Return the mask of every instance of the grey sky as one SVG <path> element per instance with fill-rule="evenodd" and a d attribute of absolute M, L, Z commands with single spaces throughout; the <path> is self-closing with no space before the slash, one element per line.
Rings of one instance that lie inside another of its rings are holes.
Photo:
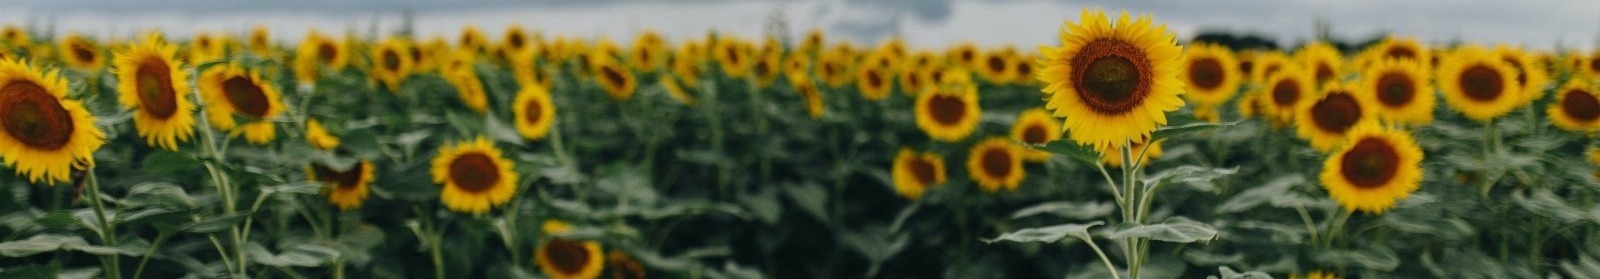
<path fill-rule="evenodd" d="M 276 0 L 272 1 L 202 0 L 23 0 L 10 2 L 0 14 L 0 22 L 46 26 L 104 36 L 126 36 L 140 30 L 158 28 L 180 35 L 201 31 L 242 32 L 257 24 L 273 27 L 276 41 L 294 41 L 312 27 L 328 31 L 348 29 L 390 31 L 399 27 L 402 12 L 413 11 L 417 31 L 424 35 L 451 35 L 465 25 L 476 25 L 496 35 L 507 24 L 515 23 L 547 33 L 590 37 L 604 36 L 625 41 L 642 29 L 655 29 L 675 38 L 703 35 L 708 29 L 751 37 L 763 35 L 771 17 L 782 16 L 796 35 L 816 26 L 835 36 L 866 44 L 898 33 L 914 46 L 935 47 L 966 40 L 988 46 L 1008 44 L 1025 47 L 1051 43 L 1064 20 L 1077 20 L 1079 9 L 1091 7 L 1151 14 L 1185 39 L 1202 30 L 1224 30 L 1264 35 L 1290 45 L 1312 36 L 1314 18 L 1327 18 L 1336 36 L 1362 39 L 1386 30 L 1432 43 L 1459 41 L 1509 44 L 1543 48 L 1561 47 L 1592 49 L 1600 30 L 1600 0 L 1460 1 L 1434 0 L 1387 1 L 1377 0 L 1313 1 L 1306 0 L 1126 1 L 1100 0 L 1076 1 L 1042 0 L 929 1 L 903 0 L 745 1 L 713 0 L 671 1 L 615 0 L 564 1 L 532 0 L 426 1 L 420 0 Z"/>

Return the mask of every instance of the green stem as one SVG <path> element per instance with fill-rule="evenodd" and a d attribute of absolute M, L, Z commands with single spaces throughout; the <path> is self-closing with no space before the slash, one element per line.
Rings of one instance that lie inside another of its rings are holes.
<path fill-rule="evenodd" d="M 428 248 L 432 262 L 435 268 L 434 273 L 436 279 L 442 279 L 446 278 L 440 245 L 441 240 L 440 233 L 437 232 L 430 212 L 423 210 L 421 204 L 414 208 L 422 221 L 423 241 Z"/>
<path fill-rule="evenodd" d="M 1120 279 L 1120 275 L 1118 271 L 1110 261 L 1107 256 L 1098 246 L 1094 241 L 1090 240 L 1091 241 L 1086 241 L 1096 253 L 1109 272 L 1113 277 L 1113 279 Z"/>
<path fill-rule="evenodd" d="M 1323 239 L 1324 241 L 1324 248 L 1331 247 L 1333 240 L 1339 236 L 1342 232 L 1344 227 L 1348 220 L 1353 214 L 1353 212 L 1348 210 L 1342 210 L 1337 213 L 1334 223 L 1330 224 L 1329 230 L 1326 234 L 1327 237 Z"/>
<path fill-rule="evenodd" d="M 1092 162 L 1097 168 L 1102 175 L 1106 182 L 1108 187 L 1113 194 L 1116 201 L 1120 207 L 1126 207 L 1127 202 L 1116 185 L 1115 182 L 1106 170 L 1103 164 L 1096 162 Z"/>
<path fill-rule="evenodd" d="M 137 265 L 133 279 L 138 279 L 142 277 L 142 274 L 147 264 L 152 257 L 158 247 L 170 237 L 170 234 L 163 232 L 157 234 L 157 236 L 154 241 L 147 249 L 138 265 Z"/>
<path fill-rule="evenodd" d="M 1311 237 L 1312 241 L 1311 243 L 1319 243 L 1319 233 L 1315 228 L 1314 223 L 1308 213 L 1306 209 L 1302 206 L 1297 206 L 1296 209 L 1300 216 L 1307 230 Z"/>
<path fill-rule="evenodd" d="M 100 197 L 102 193 L 98 181 L 97 176 L 91 167 L 87 174 L 87 183 L 90 191 L 87 193 L 90 197 L 101 230 L 100 237 L 104 245 L 111 246 L 117 246 L 115 228 L 105 214 L 104 203 Z M 117 279 L 121 277 L 119 262 L 116 254 L 106 255 L 102 257 L 103 265 L 107 278 Z"/>

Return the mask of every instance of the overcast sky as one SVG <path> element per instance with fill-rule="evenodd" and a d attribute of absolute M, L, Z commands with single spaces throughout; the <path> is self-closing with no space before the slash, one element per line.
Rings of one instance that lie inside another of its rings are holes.
<path fill-rule="evenodd" d="M 674 39 L 701 35 L 710 29 L 754 38 L 766 33 L 773 17 L 782 17 L 795 37 L 815 26 L 835 36 L 866 44 L 898 34 L 914 46 L 939 47 L 966 40 L 984 45 L 1013 45 L 1024 47 L 1053 43 L 1064 20 L 1077 20 L 1079 9 L 1090 7 L 1150 14 L 1186 39 L 1205 29 L 1264 35 L 1289 47 L 1312 36 L 1316 17 L 1328 20 L 1334 35 L 1358 40 L 1386 31 L 1432 43 L 1457 41 L 1512 44 L 1540 48 L 1558 47 L 1592 49 L 1600 37 L 1600 0 L 1525 0 L 1519 1 L 1375 0 L 1312 1 L 1308 0 L 1127 1 L 995 0 L 965 1 L 939 0 L 826 0 L 822 1 L 718 0 L 665 1 L 625 0 L 489 0 L 467 1 L 380 0 L 282 0 L 260 1 L 218 0 L 8 0 L 0 14 L 0 22 L 25 24 L 39 30 L 50 26 L 59 31 L 78 31 L 99 36 L 125 36 L 154 27 L 180 36 L 199 31 L 227 31 L 241 33 L 258 24 L 272 27 L 277 42 L 297 41 L 310 27 L 334 32 L 345 29 L 390 31 L 398 29 L 406 12 L 414 13 L 415 29 L 422 35 L 452 35 L 465 25 L 476 25 L 495 35 L 507 24 L 516 23 L 551 34 L 628 39 L 639 30 L 655 29 Z"/>

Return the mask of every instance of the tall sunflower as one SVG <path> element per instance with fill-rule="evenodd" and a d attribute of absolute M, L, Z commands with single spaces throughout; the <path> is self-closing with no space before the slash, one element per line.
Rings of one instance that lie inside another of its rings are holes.
<path fill-rule="evenodd" d="M 1052 109 L 1055 116 L 1066 118 L 1064 127 L 1074 142 L 1101 147 L 1120 147 L 1130 140 L 1148 134 L 1167 121 L 1165 112 L 1177 110 L 1185 104 L 1180 96 L 1185 85 L 1178 78 L 1183 54 L 1165 25 L 1152 26 L 1150 17 L 1144 15 L 1132 20 L 1124 11 L 1114 26 L 1103 12 L 1084 10 L 1081 14 L 1081 24 L 1067 23 L 1060 33 L 1061 47 L 1040 46 L 1046 66 L 1039 78 L 1047 84 L 1042 90 L 1050 95 L 1046 108 Z"/>
<path fill-rule="evenodd" d="M 414 63 L 410 45 L 399 39 L 390 38 L 383 41 L 373 50 L 372 56 L 373 64 L 373 76 L 379 80 L 393 92 L 398 92 L 400 83 L 413 71 Z"/>
<path fill-rule="evenodd" d="M 1184 98 L 1201 104 L 1214 106 L 1226 103 L 1236 94 L 1241 78 L 1237 61 L 1231 51 L 1224 46 L 1209 44 L 1192 44 L 1184 47 L 1186 59 L 1179 78 L 1186 84 Z"/>
<path fill-rule="evenodd" d="M 992 193 L 1002 189 L 1015 191 L 1026 174 L 1022 164 L 1022 155 L 1019 147 L 1002 137 L 992 137 L 980 141 L 971 148 L 966 165 L 970 177 L 986 192 Z"/>
<path fill-rule="evenodd" d="M 1130 150 L 1130 154 L 1136 162 L 1140 162 L 1140 166 L 1145 166 L 1149 164 L 1151 160 L 1160 158 L 1163 154 L 1161 145 L 1161 141 L 1157 141 L 1153 144 L 1146 147 L 1149 138 L 1141 138 L 1131 142 Z M 1111 167 L 1123 167 L 1124 163 L 1121 156 L 1121 149 L 1096 149 L 1102 154 L 1100 162 L 1105 165 Z M 1142 153 L 1144 157 L 1137 157 Z"/>
<path fill-rule="evenodd" d="M 1457 50 L 1441 63 L 1437 79 L 1449 105 L 1469 118 L 1481 122 L 1487 121 L 1505 114 L 1518 106 L 1522 101 L 1521 90 L 1517 89 L 1514 70 L 1502 60 L 1493 57 L 1480 47 L 1474 46 L 1466 46 Z"/>
<path fill-rule="evenodd" d="M 484 138 L 479 137 L 474 140 L 454 143 L 440 148 L 439 153 L 432 161 L 431 173 L 434 182 L 442 185 L 440 198 L 447 209 L 463 213 L 481 214 L 506 203 L 516 194 L 518 182 L 518 174 L 512 171 L 512 162 L 503 158 L 501 151 Z"/>
<path fill-rule="evenodd" d="M 106 62 L 101 50 L 94 42 L 87 37 L 79 34 L 71 34 L 64 38 L 60 43 L 58 53 L 63 56 L 63 60 L 68 65 L 75 69 L 83 71 L 92 72 L 97 71 L 104 67 Z"/>
<path fill-rule="evenodd" d="M 1389 122 L 1407 124 L 1426 124 L 1432 122 L 1436 100 L 1435 91 L 1427 72 L 1421 69 L 1421 62 L 1413 60 L 1387 59 L 1374 63 L 1362 76 L 1360 87 L 1355 90 L 1373 101 L 1372 109 L 1376 111 L 1378 117 Z"/>
<path fill-rule="evenodd" d="M 1260 114 L 1273 119 L 1278 124 L 1292 123 L 1297 115 L 1297 111 L 1303 104 L 1310 103 L 1317 94 L 1312 89 L 1312 79 L 1296 66 L 1285 65 L 1278 70 L 1274 74 L 1267 78 L 1259 94 L 1257 103 L 1261 104 Z"/>
<path fill-rule="evenodd" d="M 894 187 L 899 195 L 913 201 L 919 199 L 927 189 L 945 183 L 947 177 L 944 160 L 940 155 L 930 152 L 916 152 L 909 148 L 901 148 L 895 158 L 891 169 Z"/>
<path fill-rule="evenodd" d="M 321 122 L 315 119 L 307 119 L 306 124 L 306 139 L 309 144 L 318 149 L 325 150 L 332 150 L 341 144 L 341 139 L 331 133 L 323 126 Z"/>
<path fill-rule="evenodd" d="M 604 264 L 600 245 L 593 241 L 568 239 L 558 236 L 545 238 L 535 252 L 535 262 L 541 269 L 546 276 L 555 279 L 596 279 L 604 268 Z M 570 231 L 570 225 L 560 221 L 551 221 L 544 222 L 543 227 L 547 235 L 560 235 Z"/>
<path fill-rule="evenodd" d="M 1014 139 L 1032 145 L 1044 145 L 1057 140 L 1061 138 L 1061 129 L 1058 120 L 1051 116 L 1047 110 L 1039 108 L 1032 108 L 1024 111 L 1019 115 L 1009 134 Z M 1034 162 L 1045 162 L 1052 156 L 1049 152 L 1041 150 L 1022 149 L 1023 160 Z"/>
<path fill-rule="evenodd" d="M 38 69 L 15 59 L 0 60 L 0 131 L 0 158 L 6 166 L 14 169 L 18 175 L 27 175 L 29 182 L 53 185 L 57 182 L 69 182 L 71 170 L 94 165 L 92 155 L 104 142 L 104 134 L 94 124 L 94 119 L 81 102 L 67 99 L 67 81 L 57 72 Z"/>
<path fill-rule="evenodd" d="M 212 126 L 220 130 L 228 131 L 233 135 L 243 134 L 249 142 L 260 145 L 268 144 L 275 136 L 275 127 L 272 120 L 286 110 L 279 99 L 280 94 L 274 85 L 261 79 L 257 73 L 247 71 L 236 62 L 212 67 L 203 72 L 199 81 L 201 100 L 206 103 L 205 111 Z M 247 123 L 240 124 L 235 121 L 235 115 L 242 116 L 247 119 Z"/>
<path fill-rule="evenodd" d="M 1306 69 L 1313 79 L 1318 88 L 1322 85 L 1331 82 L 1335 82 L 1341 79 L 1343 59 L 1339 50 L 1330 44 L 1323 42 L 1316 42 L 1307 45 L 1298 50 L 1294 55 L 1294 60 L 1302 65 Z"/>
<path fill-rule="evenodd" d="M 1588 79 L 1580 78 L 1572 78 L 1556 92 L 1556 98 L 1555 102 L 1550 103 L 1546 111 L 1547 116 L 1554 125 L 1565 130 L 1583 133 L 1593 132 L 1600 129 L 1600 94 Z"/>
<path fill-rule="evenodd" d="M 959 81 L 941 83 L 917 96 L 914 111 L 917 126 L 932 139 L 947 142 L 956 142 L 966 138 L 976 129 L 980 116 L 981 110 L 975 84 Z M 956 75 L 957 70 L 952 70 L 949 75 Z"/>
<path fill-rule="evenodd" d="M 513 109 L 516 129 L 526 140 L 537 140 L 545 138 L 551 126 L 555 119 L 556 107 L 552 101 L 548 91 L 541 87 L 523 87 L 516 96 Z"/>
<path fill-rule="evenodd" d="M 367 160 L 362 160 L 345 170 L 337 170 L 321 164 L 314 163 L 306 168 L 305 172 L 308 179 L 322 183 L 325 187 L 322 192 L 326 195 L 329 202 L 342 210 L 348 211 L 359 207 L 369 197 L 369 188 L 374 179 L 375 168 L 373 163 Z"/>
<path fill-rule="evenodd" d="M 884 99 L 889 96 L 890 91 L 892 87 L 892 80 L 887 70 L 880 66 L 873 65 L 864 67 L 858 71 L 856 82 L 859 89 L 863 97 L 870 101 L 875 101 Z"/>
<path fill-rule="evenodd" d="M 180 69 L 181 65 L 175 58 L 177 48 L 160 40 L 157 35 L 147 35 L 141 43 L 132 44 L 116 53 L 115 66 L 118 83 L 119 101 L 123 106 L 137 111 L 134 115 L 134 123 L 138 134 L 145 139 L 148 145 L 175 151 L 178 143 L 187 141 L 193 134 L 195 123 L 193 113 L 195 106 L 187 96 L 191 89 L 189 83 L 189 71 Z"/>
<path fill-rule="evenodd" d="M 634 93 L 637 83 L 632 72 L 615 61 L 610 59 L 595 59 L 591 70 L 597 81 L 606 92 L 610 98 L 616 101 L 627 101 Z"/>
<path fill-rule="evenodd" d="M 1298 135 L 1308 140 L 1313 148 L 1323 151 L 1331 151 L 1344 141 L 1351 130 L 1356 126 L 1365 122 L 1376 121 L 1374 103 L 1363 94 L 1359 94 L 1350 85 L 1343 83 L 1330 83 L 1317 100 L 1302 104 L 1296 117 Z"/>
<path fill-rule="evenodd" d="M 1380 214 L 1417 190 L 1422 177 L 1421 162 L 1424 155 L 1413 138 L 1405 132 L 1383 128 L 1377 125 L 1363 125 L 1352 130 L 1347 144 L 1336 150 L 1325 162 L 1320 178 L 1322 184 L 1332 198 L 1348 211 L 1361 211 L 1376 214 Z"/>

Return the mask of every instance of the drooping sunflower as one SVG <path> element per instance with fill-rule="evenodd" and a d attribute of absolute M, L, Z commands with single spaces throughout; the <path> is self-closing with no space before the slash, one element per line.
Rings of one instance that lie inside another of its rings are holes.
<path fill-rule="evenodd" d="M 614 60 L 608 59 L 597 59 L 590 61 L 594 63 L 591 70 L 597 81 L 606 92 L 611 99 L 621 102 L 629 100 L 633 94 L 637 85 L 633 73 L 629 71 Z"/>
<path fill-rule="evenodd" d="M 1493 57 L 1480 47 L 1474 46 L 1467 46 L 1456 50 L 1440 64 L 1437 80 L 1449 105 L 1469 118 L 1481 122 L 1487 121 L 1505 114 L 1518 106 L 1522 101 L 1521 90 L 1516 86 L 1515 71 L 1502 60 Z"/>
<path fill-rule="evenodd" d="M 400 83 L 411 73 L 414 62 L 411 55 L 410 46 L 400 39 L 388 39 L 379 43 L 377 47 L 373 49 L 373 75 L 393 92 L 398 92 Z"/>
<path fill-rule="evenodd" d="M 441 74 L 445 80 L 453 86 L 459 98 L 465 106 L 479 113 L 486 113 L 488 108 L 488 94 L 480 78 L 472 67 L 468 66 L 453 66 L 441 68 Z M 458 54 L 465 54 L 466 52 L 458 50 Z M 452 58 L 452 60 L 459 62 L 458 58 Z M 455 55 L 454 56 L 459 57 L 462 55 Z M 472 62 L 466 62 L 468 65 Z"/>
<path fill-rule="evenodd" d="M 1583 78 L 1572 78 L 1556 92 L 1556 100 L 1549 105 L 1546 111 L 1547 116 L 1554 125 L 1565 130 L 1583 133 L 1589 133 L 1600 129 L 1600 92 L 1597 92 L 1591 82 Z"/>
<path fill-rule="evenodd" d="M 968 82 L 951 82 L 941 83 L 917 96 L 914 109 L 917 126 L 932 139 L 947 142 L 956 142 L 966 138 L 976 129 L 980 116 L 981 110 L 975 86 Z M 957 75 L 953 73 L 945 75 Z"/>
<path fill-rule="evenodd" d="M 556 107 L 552 101 L 548 91 L 541 87 L 523 87 L 516 96 L 513 109 L 516 129 L 526 140 L 537 140 L 545 138 L 551 126 L 555 119 Z"/>
<path fill-rule="evenodd" d="M 1325 42 L 1316 42 L 1307 45 L 1297 51 L 1293 59 L 1304 67 L 1312 77 L 1319 89 L 1321 85 L 1337 81 L 1341 78 L 1343 61 L 1342 55 L 1338 49 L 1331 45 Z"/>
<path fill-rule="evenodd" d="M 442 185 L 440 198 L 446 208 L 458 212 L 474 214 L 482 214 L 509 201 L 516 193 L 518 182 L 518 174 L 511 171 L 513 167 L 512 162 L 503 158 L 501 151 L 484 138 L 479 137 L 474 140 L 454 143 L 440 148 L 439 153 L 432 161 L 431 173 L 434 182 Z"/>
<path fill-rule="evenodd" d="M 976 143 L 971 149 L 967 161 L 967 172 L 983 191 L 992 193 L 1002 189 L 1015 191 L 1026 174 L 1022 164 L 1022 155 L 1019 147 L 1002 137 L 992 137 Z"/>
<path fill-rule="evenodd" d="M 1238 63 L 1231 51 L 1224 46 L 1203 43 L 1187 45 L 1184 49 L 1186 58 L 1180 78 L 1186 85 L 1185 99 L 1204 105 L 1216 106 L 1227 102 L 1236 94 L 1239 84 L 1242 79 L 1238 68 Z"/>
<path fill-rule="evenodd" d="M 1034 108 L 1023 111 L 1018 117 L 1016 122 L 1012 127 L 1010 134 L 1012 138 L 1021 142 L 1032 145 L 1044 145 L 1060 139 L 1061 135 L 1059 121 L 1050 115 L 1046 109 Z M 1021 149 L 1024 160 L 1031 162 L 1043 162 L 1049 159 L 1051 155 L 1049 152 L 1041 150 Z"/>
<path fill-rule="evenodd" d="M 676 78 L 670 75 L 660 75 L 658 83 L 667 91 L 669 97 L 686 105 L 690 106 L 694 106 L 696 102 L 696 97 L 690 93 L 677 82 Z"/>
<path fill-rule="evenodd" d="M 64 38 L 59 45 L 59 52 L 66 64 L 77 70 L 92 72 L 100 70 L 105 64 L 106 60 L 99 47 L 89 38 L 79 34 L 71 34 Z"/>
<path fill-rule="evenodd" d="M 914 201 L 920 198 L 927 189 L 945 183 L 947 177 L 944 159 L 936 153 L 928 152 L 916 152 L 909 148 L 901 148 L 894 160 L 891 172 L 895 190 L 901 196 Z"/>
<path fill-rule="evenodd" d="M 229 63 L 223 65 L 213 66 L 202 73 L 199 82 L 202 102 L 206 104 L 205 111 L 210 122 L 214 128 L 226 131 L 233 135 L 243 134 L 249 142 L 260 145 L 268 144 L 275 136 L 275 127 L 272 120 L 285 111 L 276 86 L 261 79 L 257 73 L 245 70 L 240 64 Z M 250 119 L 245 123 L 238 123 L 234 120 L 235 114 Z"/>
<path fill-rule="evenodd" d="M 975 64 L 976 71 L 990 83 L 1001 84 L 1009 83 L 1015 78 L 1016 74 L 1012 66 L 1014 57 L 1009 53 L 1001 51 L 990 51 L 983 54 Z"/>
<path fill-rule="evenodd" d="M 858 87 L 863 97 L 870 101 L 876 101 L 884 99 L 889 96 L 892 85 L 892 81 L 887 70 L 879 66 L 867 66 L 856 72 L 858 73 L 856 81 Z"/>
<path fill-rule="evenodd" d="M 1312 89 L 1312 79 L 1296 66 L 1285 65 L 1278 70 L 1272 76 L 1268 77 L 1258 96 L 1261 107 L 1260 113 L 1275 120 L 1275 123 L 1283 124 L 1292 123 L 1297 115 L 1297 111 L 1303 104 L 1310 103 L 1317 94 Z"/>
<path fill-rule="evenodd" d="M 1364 123 L 1375 121 L 1375 104 L 1363 94 L 1358 94 L 1355 88 L 1345 83 L 1331 83 L 1326 85 L 1323 93 L 1314 101 L 1302 104 L 1295 119 L 1297 124 L 1297 132 L 1300 137 L 1308 140 L 1313 148 L 1323 151 L 1330 151 L 1342 144 L 1354 127 Z"/>
<path fill-rule="evenodd" d="M 825 111 L 824 97 L 813 81 L 807 75 L 790 76 L 790 82 L 793 88 L 801 97 L 809 116 L 813 119 L 819 119 Z"/>
<path fill-rule="evenodd" d="M 1146 147 L 1148 138 L 1141 138 L 1131 142 L 1130 151 L 1130 156 L 1142 166 L 1147 166 L 1151 160 L 1160 158 L 1163 154 L 1161 145 L 1161 141 L 1157 141 L 1153 144 Z M 1117 168 L 1124 166 L 1120 148 L 1115 148 L 1111 149 L 1096 149 L 1102 154 L 1100 162 L 1107 166 Z M 1138 157 L 1142 152 L 1144 157 Z"/>
<path fill-rule="evenodd" d="M 195 123 L 193 113 L 195 106 L 187 96 L 192 88 L 189 84 L 189 71 L 182 70 L 176 58 L 177 48 L 160 40 L 156 35 L 147 35 L 140 43 L 132 44 L 116 53 L 115 66 L 118 81 L 119 101 L 123 106 L 137 111 L 134 115 L 134 123 L 138 134 L 145 139 L 148 145 L 175 151 L 178 143 L 185 142 L 193 135 Z"/>
<path fill-rule="evenodd" d="M 306 139 L 309 144 L 318 149 L 325 150 L 332 150 L 341 144 L 341 139 L 331 133 L 323 126 L 321 122 L 315 119 L 308 119 L 306 123 Z"/>
<path fill-rule="evenodd" d="M 1165 25 L 1152 26 L 1149 15 L 1131 19 L 1125 11 L 1113 25 L 1103 12 L 1084 10 L 1081 14 L 1081 24 L 1067 23 L 1060 35 L 1063 47 L 1040 46 L 1046 67 L 1039 78 L 1047 84 L 1042 90 L 1050 94 L 1047 106 L 1056 116 L 1066 118 L 1064 128 L 1074 142 L 1101 147 L 1121 147 L 1128 140 L 1144 136 L 1167 122 L 1165 112 L 1177 110 L 1184 105 L 1181 95 L 1184 85 L 1178 78 L 1183 54 Z"/>
<path fill-rule="evenodd" d="M 1351 130 L 1349 142 L 1338 149 L 1325 161 L 1320 178 L 1322 184 L 1332 198 L 1348 211 L 1362 211 L 1379 215 L 1418 189 L 1422 177 L 1421 162 L 1424 155 L 1413 138 L 1405 132 L 1383 128 L 1377 125 L 1363 125 Z"/>
<path fill-rule="evenodd" d="M 94 124 L 94 118 L 80 101 L 64 99 L 67 94 L 67 81 L 57 72 L 38 69 L 15 59 L 0 60 L 0 131 L 0 158 L 6 166 L 14 169 L 18 175 L 27 176 L 29 182 L 53 185 L 57 182 L 69 182 L 71 170 L 94 165 L 92 154 L 104 143 L 104 134 Z"/>
<path fill-rule="evenodd" d="M 1544 97 L 1545 86 L 1549 83 L 1549 74 L 1545 67 L 1540 67 L 1536 61 L 1520 49 L 1499 45 L 1493 51 L 1493 55 L 1502 60 L 1516 72 L 1515 83 L 1517 89 L 1522 97 L 1520 101 L 1525 105 Z"/>
<path fill-rule="evenodd" d="M 1436 100 L 1435 91 L 1427 72 L 1420 69 L 1422 62 L 1400 59 L 1386 59 L 1373 64 L 1362 76 L 1362 82 L 1357 91 L 1374 101 L 1372 108 L 1379 118 L 1392 123 L 1409 124 L 1426 124 L 1432 122 Z"/>
<path fill-rule="evenodd" d="M 601 246 L 596 242 L 585 240 L 574 240 L 556 236 L 545 238 L 535 252 L 535 264 L 540 267 L 545 275 L 553 279 L 596 279 L 604 268 Z M 546 235 L 558 235 L 570 231 L 570 225 L 563 222 L 550 220 L 543 223 Z"/>
<path fill-rule="evenodd" d="M 329 202 L 342 210 L 346 211 L 358 208 L 369 197 L 369 188 L 374 179 L 375 168 L 373 163 L 367 160 L 362 160 L 345 170 L 338 170 L 316 163 L 307 166 L 305 171 L 308 179 L 322 183 L 325 187 L 322 192 L 326 195 Z"/>

